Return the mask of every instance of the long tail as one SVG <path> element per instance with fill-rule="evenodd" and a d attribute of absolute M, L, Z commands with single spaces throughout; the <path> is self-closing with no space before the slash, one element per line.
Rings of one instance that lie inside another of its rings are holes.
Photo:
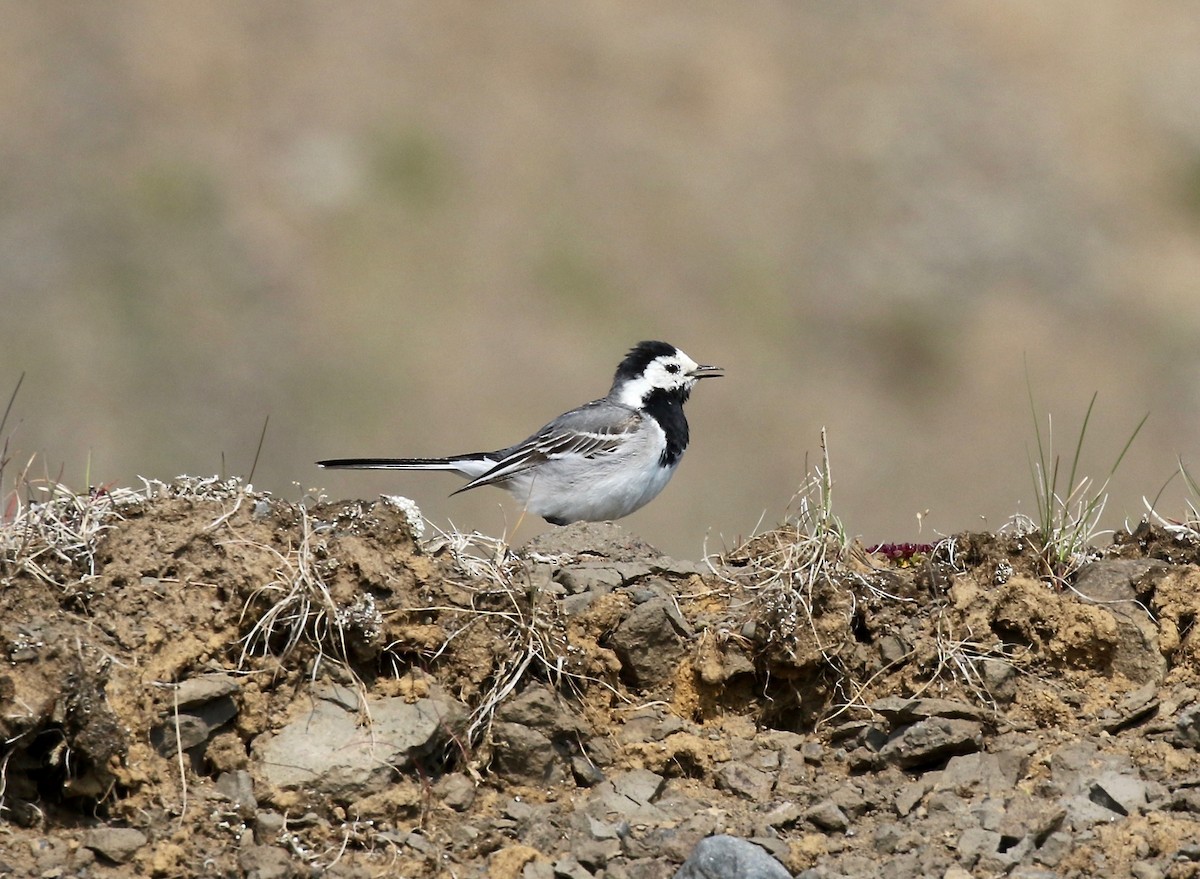
<path fill-rule="evenodd" d="M 497 459 L 485 453 L 474 453 L 441 458 L 363 458 L 331 459 L 316 462 L 318 466 L 328 469 L 376 469 L 399 470 L 441 470 L 455 472 L 472 479 L 489 470 L 496 465 Z"/>
<path fill-rule="evenodd" d="M 455 470 L 460 466 L 449 459 L 441 458 L 419 459 L 369 458 L 353 458 L 349 459 L 334 459 L 318 461 L 318 466 L 330 469 L 410 469 Z"/>

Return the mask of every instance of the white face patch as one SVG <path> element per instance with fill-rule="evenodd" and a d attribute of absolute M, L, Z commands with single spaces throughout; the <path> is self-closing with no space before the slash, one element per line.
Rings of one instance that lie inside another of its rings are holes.
<path fill-rule="evenodd" d="M 673 354 L 656 357 L 648 363 L 642 374 L 626 381 L 618 390 L 616 401 L 624 405 L 636 408 L 640 407 L 648 394 L 654 390 L 673 390 L 690 389 L 698 379 L 690 374 L 700 366 L 680 350 Z"/>

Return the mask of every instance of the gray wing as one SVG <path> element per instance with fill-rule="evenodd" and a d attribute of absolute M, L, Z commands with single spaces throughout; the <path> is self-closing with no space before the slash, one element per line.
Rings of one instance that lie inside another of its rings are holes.
<path fill-rule="evenodd" d="M 502 482 L 553 459 L 571 456 L 586 458 L 596 458 L 616 452 L 628 436 L 639 427 L 643 416 L 634 409 L 602 399 L 584 405 L 561 415 L 519 444 L 494 454 L 501 456 L 497 464 L 470 482 L 459 491 Z"/>

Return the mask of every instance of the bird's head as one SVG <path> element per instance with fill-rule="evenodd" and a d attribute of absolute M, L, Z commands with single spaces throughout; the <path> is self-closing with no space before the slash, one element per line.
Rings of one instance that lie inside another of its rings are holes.
<path fill-rule="evenodd" d="M 724 373 L 720 367 L 699 364 L 673 345 L 659 341 L 643 341 L 632 349 L 618 367 L 609 396 L 617 402 L 636 408 L 644 406 L 652 395 L 664 395 L 685 402 L 696 382 L 702 378 L 719 377 Z"/>

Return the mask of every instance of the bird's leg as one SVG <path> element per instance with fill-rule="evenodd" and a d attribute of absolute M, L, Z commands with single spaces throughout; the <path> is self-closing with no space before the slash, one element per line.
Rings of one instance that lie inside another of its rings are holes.
<path fill-rule="evenodd" d="M 530 481 L 529 488 L 525 502 L 523 503 L 521 513 L 513 529 L 512 536 L 514 538 L 522 523 L 528 511 L 528 504 L 531 497 L 534 485 L 536 481 L 536 474 L 534 474 Z"/>

